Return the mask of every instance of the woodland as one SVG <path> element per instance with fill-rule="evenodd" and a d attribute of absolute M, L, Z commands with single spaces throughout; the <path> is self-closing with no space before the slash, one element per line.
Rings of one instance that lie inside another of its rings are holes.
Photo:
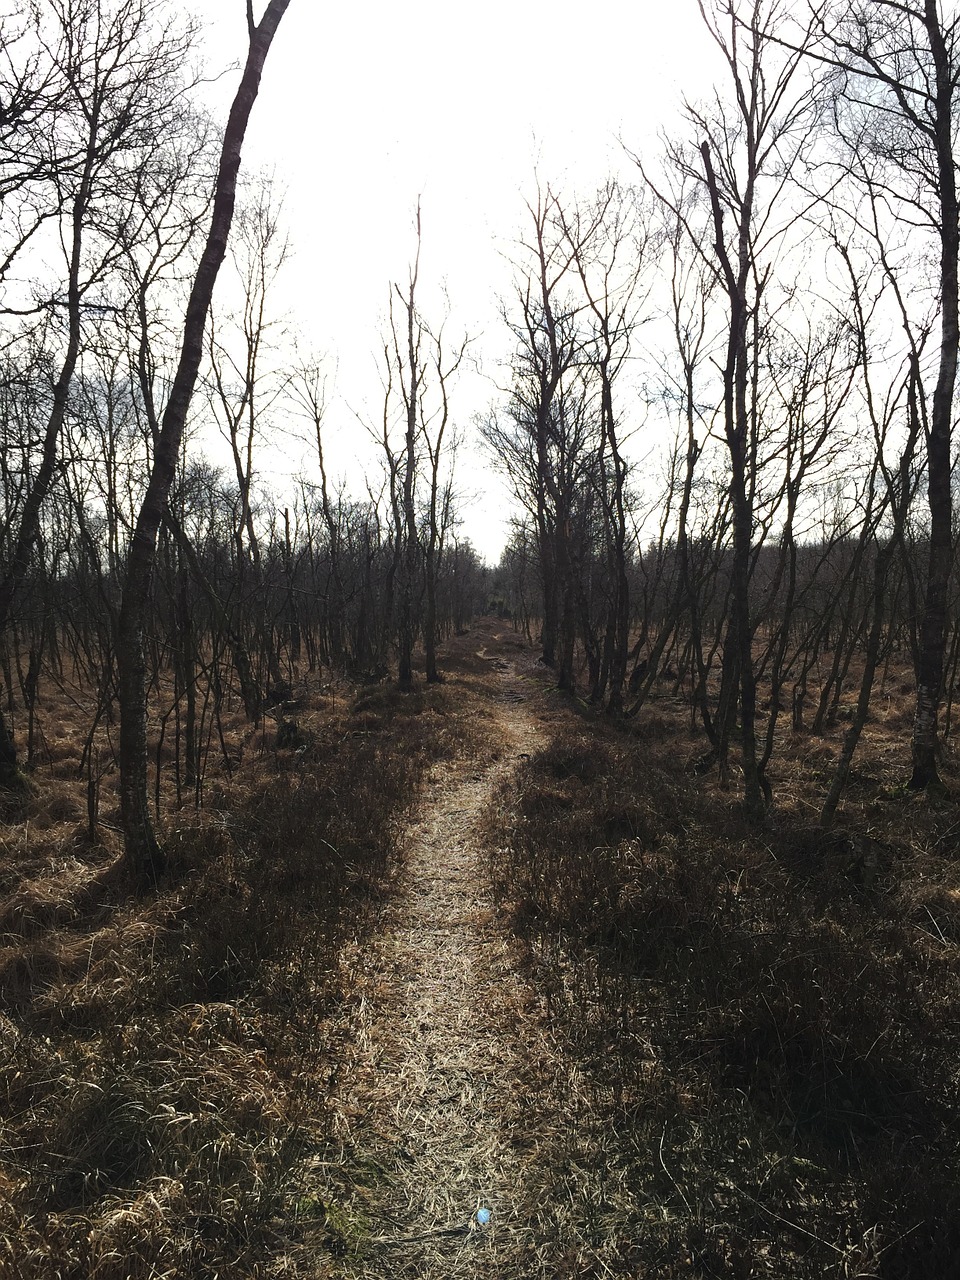
<path fill-rule="evenodd" d="M 248 39 L 233 102 L 222 121 L 204 106 L 196 24 L 165 0 L 34 0 L 2 14 L 0 57 L 0 1279 L 385 1276 L 946 1278 L 960 1274 L 960 773 L 955 742 L 960 665 L 954 423 L 960 328 L 960 207 L 956 190 L 960 14 L 941 0 L 700 0 L 717 74 L 654 148 L 624 150 L 630 172 L 591 192 L 567 191 L 538 175 L 520 206 L 510 288 L 500 300 L 503 360 L 479 415 L 457 409 L 472 343 L 422 304 L 420 209 L 409 265 L 387 296 L 371 419 L 338 424 L 328 408 L 329 357 L 276 344 L 275 286 L 289 247 L 274 183 L 242 170 L 244 135 L 288 0 L 234 6 Z M 487 565 L 462 532 L 464 444 L 473 438 L 502 473 L 516 506 L 499 564 Z M 378 460 L 364 477 L 340 476 L 327 463 L 335 433 L 362 432 Z M 289 491 L 270 480 L 265 439 L 279 429 L 305 460 Z"/>

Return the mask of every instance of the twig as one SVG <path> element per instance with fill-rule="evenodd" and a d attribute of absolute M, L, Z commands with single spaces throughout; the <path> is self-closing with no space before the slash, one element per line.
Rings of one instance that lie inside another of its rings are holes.
<path fill-rule="evenodd" d="M 820 1237 L 798 1224 L 772 1211 L 740 1187 L 733 1184 L 737 1192 L 770 1217 L 796 1231 L 825 1246 L 841 1257 L 847 1257 L 847 1251 Z"/>
<path fill-rule="evenodd" d="M 460 1226 L 451 1228 L 440 1228 L 419 1234 L 400 1237 L 381 1236 L 372 1238 L 369 1243 L 384 1246 L 397 1246 L 411 1244 L 442 1237 L 466 1236 L 471 1230 L 469 1223 Z"/>

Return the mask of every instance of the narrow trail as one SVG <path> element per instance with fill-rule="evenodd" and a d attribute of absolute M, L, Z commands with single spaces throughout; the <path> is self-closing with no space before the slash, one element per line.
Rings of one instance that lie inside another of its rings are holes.
<path fill-rule="evenodd" d="M 478 822 L 498 782 L 542 742 L 545 728 L 531 707 L 530 689 L 508 660 L 479 651 L 499 675 L 494 717 L 501 750 L 492 765 L 440 763 L 428 779 L 419 820 L 408 835 L 406 866 L 399 894 L 386 911 L 381 930 L 363 957 L 362 997 L 345 1046 L 346 1059 L 338 1072 L 341 1159 L 354 1164 L 353 1196 L 344 1226 L 348 1255 L 353 1231 L 363 1261 L 344 1258 L 334 1274 L 374 1280 L 389 1277 L 452 1278 L 515 1275 L 510 1260 L 535 1247 L 530 1206 L 524 1203 L 525 1169 L 538 1158 L 539 1141 L 524 1125 L 525 1101 L 550 1078 L 557 1053 L 539 1008 L 517 969 L 504 929 L 498 926 L 488 884 L 487 856 Z M 489 1224 L 480 1227 L 475 1216 L 481 1207 L 490 1210 Z"/>

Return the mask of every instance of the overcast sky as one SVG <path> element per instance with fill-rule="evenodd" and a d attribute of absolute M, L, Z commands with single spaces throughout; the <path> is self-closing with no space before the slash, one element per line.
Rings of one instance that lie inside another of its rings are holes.
<path fill-rule="evenodd" d="M 246 168 L 271 170 L 286 191 L 285 216 L 294 252 L 276 295 L 277 310 L 289 312 L 301 341 L 325 352 L 337 378 L 328 417 L 329 448 L 339 470 L 370 455 L 358 417 L 378 413 L 377 349 L 391 280 L 403 280 L 414 248 L 413 221 L 418 197 L 422 203 L 424 310 L 440 309 L 438 286 L 444 285 L 450 298 L 450 330 L 473 334 L 485 377 L 467 376 L 452 405 L 467 432 L 472 418 L 496 397 L 497 357 L 502 345 L 497 299 L 509 289 L 510 270 L 504 258 L 523 223 L 523 199 L 533 191 L 534 175 L 563 191 L 589 193 L 612 173 L 633 181 L 635 172 L 618 139 L 639 152 L 656 149 L 658 129 L 675 127 L 680 95 L 701 95 L 718 70 L 694 0 L 598 0 L 592 5 L 494 0 L 478 5 L 440 0 L 322 4 L 315 0 L 292 0 L 269 59 L 248 137 Z M 507 496 L 468 451 L 461 467 L 461 487 L 477 498 L 465 511 L 465 532 L 488 557 L 497 558 L 506 532 Z M 208 0 L 197 8 L 208 29 L 206 50 L 210 71 L 243 57 L 245 36 L 245 0 Z M 233 74 L 220 83 L 225 102 L 237 81 Z"/>

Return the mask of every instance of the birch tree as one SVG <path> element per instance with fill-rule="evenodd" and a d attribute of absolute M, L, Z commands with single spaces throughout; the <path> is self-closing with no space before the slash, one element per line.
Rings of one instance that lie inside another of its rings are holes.
<path fill-rule="evenodd" d="M 178 453 L 204 351 L 204 333 L 216 280 L 226 252 L 235 205 L 242 148 L 252 108 L 257 97 L 264 64 L 290 0 L 269 0 L 259 23 L 254 20 L 252 0 L 247 0 L 248 49 L 242 76 L 226 124 L 217 175 L 209 230 L 187 305 L 180 356 L 157 436 L 149 482 L 138 514 L 129 551 L 118 626 L 120 717 L 120 794 L 126 861 L 135 875 L 150 883 L 163 871 L 164 858 L 151 818 L 147 785 L 146 697 L 143 629 L 156 553 L 157 539 L 177 465 Z"/>

